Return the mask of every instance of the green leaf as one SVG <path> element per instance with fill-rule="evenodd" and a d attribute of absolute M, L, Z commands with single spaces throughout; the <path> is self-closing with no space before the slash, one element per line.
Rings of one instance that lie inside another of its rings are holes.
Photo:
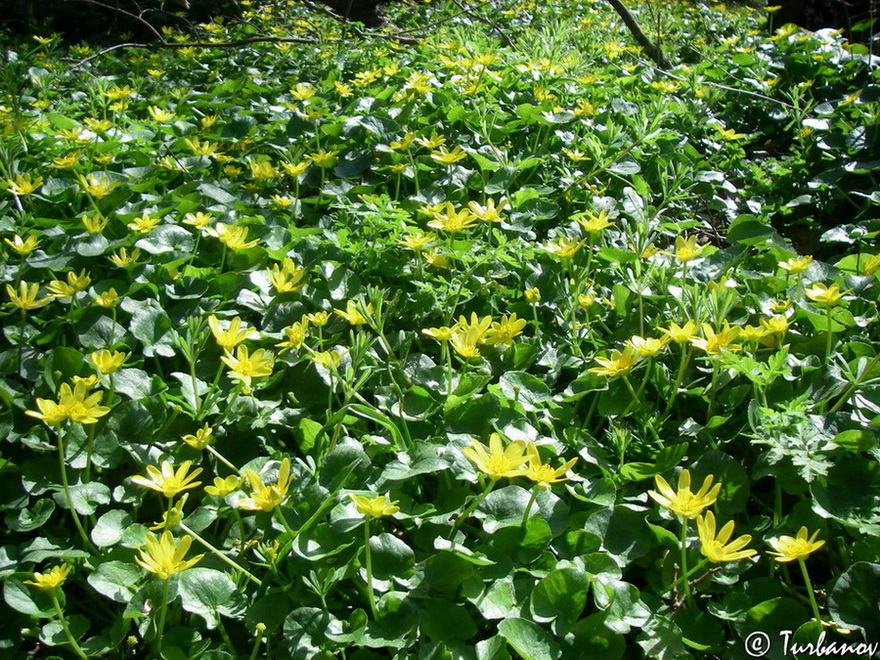
<path fill-rule="evenodd" d="M 61 646 L 69 643 L 68 637 L 59 620 L 47 622 L 41 629 L 39 639 L 45 644 L 49 646 Z M 66 617 L 68 628 L 72 636 L 78 641 L 85 635 L 89 628 L 89 623 L 87 617 L 78 614 Z"/>
<path fill-rule="evenodd" d="M 415 560 L 413 551 L 404 541 L 388 533 L 383 533 L 376 536 L 371 536 L 370 541 L 371 556 L 374 575 L 380 579 L 403 578 L 410 574 Z"/>
<path fill-rule="evenodd" d="M 146 399 L 156 394 L 158 390 L 154 385 L 153 379 L 147 372 L 136 368 L 124 368 L 111 375 L 114 388 L 117 392 L 126 396 L 133 400 Z"/>
<path fill-rule="evenodd" d="M 141 579 L 144 572 L 133 562 L 114 561 L 102 562 L 87 578 L 88 583 L 100 594 L 116 602 L 127 603 L 132 599 L 136 591 L 136 585 Z"/>
<path fill-rule="evenodd" d="M 552 400 L 552 393 L 549 387 L 541 380 L 535 376 L 524 372 L 506 372 L 500 378 L 498 384 L 502 393 L 509 399 L 520 404 L 526 412 L 534 412 L 544 408 L 546 403 Z"/>
<path fill-rule="evenodd" d="M 170 255 L 165 261 L 185 257 L 192 253 L 194 242 L 193 236 L 184 228 L 174 225 L 161 225 L 155 229 L 147 236 L 137 241 L 134 246 L 152 255 Z"/>
<path fill-rule="evenodd" d="M 876 597 L 880 590 L 880 563 L 855 562 L 837 580 L 832 588 L 828 598 L 828 610 L 836 624 L 846 628 L 857 628 L 863 630 L 869 639 L 880 639 L 880 600 Z"/>
<path fill-rule="evenodd" d="M 605 509 L 596 512 L 589 517 L 584 526 L 585 530 L 594 534 L 603 540 L 603 547 L 621 567 L 642 556 L 650 550 L 652 543 L 653 535 L 648 527 L 643 513 L 634 511 L 623 506 L 619 506 L 612 509 Z"/>
<path fill-rule="evenodd" d="M 236 617 L 243 611 L 243 607 L 237 595 L 237 588 L 234 582 L 224 573 L 214 569 L 199 567 L 194 567 L 180 574 L 179 588 L 183 609 L 189 612 L 200 615 L 206 622 L 208 628 L 213 630 L 218 626 L 220 614 L 230 617 Z"/>
<path fill-rule="evenodd" d="M 566 649 L 566 657 L 580 657 L 592 660 L 619 660 L 624 654 L 626 644 L 623 637 L 605 626 L 605 613 L 596 613 L 576 622 L 571 628 L 565 642 L 570 642 Z"/>
<path fill-rule="evenodd" d="M 29 585 L 22 584 L 24 580 L 33 580 L 33 574 L 20 574 L 9 577 L 4 581 L 3 588 L 4 599 L 10 607 L 21 613 L 42 618 L 47 618 L 55 616 L 56 612 L 48 592 Z M 56 590 L 56 594 L 63 607 L 63 594 L 62 590 Z"/>
<path fill-rule="evenodd" d="M 48 521 L 55 509 L 55 502 L 50 499 L 39 499 L 32 506 L 16 511 L 10 511 L 6 517 L 6 524 L 10 530 L 18 532 L 29 532 L 39 528 Z"/>
<path fill-rule="evenodd" d="M 711 450 L 704 453 L 690 469 L 694 491 L 699 488 L 708 475 L 714 475 L 713 485 L 721 482 L 722 486 L 716 506 L 717 512 L 726 515 L 733 515 L 743 512 L 750 497 L 751 485 L 747 472 L 740 462 L 728 455 L 716 450 Z"/>
<path fill-rule="evenodd" d="M 561 653 L 559 646 L 550 634 L 533 622 L 522 618 L 509 618 L 501 622 L 498 626 L 498 632 L 519 655 L 524 660 L 555 660 L 560 657 Z"/>
<path fill-rule="evenodd" d="M 256 601 L 249 607 L 245 617 L 245 623 L 249 628 L 253 628 L 259 623 L 264 624 L 270 632 L 273 632 L 281 626 L 288 614 L 291 605 L 290 600 L 285 594 L 276 593 L 264 596 Z"/>
<path fill-rule="evenodd" d="M 417 610 L 420 630 L 431 639 L 448 643 L 464 642 L 474 636 L 477 632 L 477 627 L 467 610 L 462 606 L 447 600 L 436 598 L 412 600 Z"/>
<path fill-rule="evenodd" d="M 533 618 L 540 623 L 546 623 L 558 618 L 568 626 L 579 618 L 584 609 L 587 599 L 587 592 L 590 582 L 586 574 L 582 571 L 572 567 L 553 570 L 536 585 L 531 595 L 530 605 Z"/>
<path fill-rule="evenodd" d="M 129 512 L 117 509 L 104 513 L 97 521 L 91 532 L 91 538 L 97 547 L 108 547 L 117 544 L 122 538 L 125 530 L 131 525 L 133 521 Z"/>
<path fill-rule="evenodd" d="M 69 489 L 72 503 L 77 513 L 87 516 L 94 514 L 100 505 L 110 504 L 110 488 L 101 482 L 90 482 L 71 485 Z M 67 503 L 63 492 L 57 492 L 54 496 L 57 503 L 62 506 L 66 507 Z"/>

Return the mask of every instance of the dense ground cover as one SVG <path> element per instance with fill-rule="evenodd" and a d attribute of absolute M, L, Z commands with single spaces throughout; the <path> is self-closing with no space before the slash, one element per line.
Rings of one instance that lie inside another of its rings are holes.
<path fill-rule="evenodd" d="M 6 523 L 0 553 L 6 615 L 0 622 L 5 655 L 198 658 L 275 657 L 526 658 L 717 657 L 784 656 L 787 642 L 877 642 L 880 539 L 878 301 L 877 74 L 870 56 L 831 33 L 763 32 L 764 15 L 743 9 L 662 3 L 637 6 L 639 18 L 676 66 L 666 73 L 649 66 L 605 3 L 393 7 L 398 27 L 437 24 L 421 45 L 357 38 L 291 4 L 244 4 L 249 22 L 201 25 L 198 35 L 169 34 L 179 44 L 274 33 L 316 41 L 94 53 L 88 46 L 65 47 L 49 36 L 7 44 L 0 110 L 0 231 L 2 235 L 2 503 Z"/>

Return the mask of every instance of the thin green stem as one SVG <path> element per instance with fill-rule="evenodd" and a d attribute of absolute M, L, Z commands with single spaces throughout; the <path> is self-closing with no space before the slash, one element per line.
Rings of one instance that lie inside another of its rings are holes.
<path fill-rule="evenodd" d="M 688 520 L 687 518 L 682 518 L 680 541 L 681 549 L 681 568 L 683 577 L 689 575 L 687 559 L 687 542 Z M 693 606 L 694 603 L 689 581 L 685 579 L 684 582 L 685 597 L 689 605 Z"/>
<path fill-rule="evenodd" d="M 54 608 L 58 616 L 59 623 L 71 647 L 78 657 L 84 660 L 88 657 L 78 644 L 69 627 L 56 594 L 56 588 L 51 588 L 49 594 Z"/>
<path fill-rule="evenodd" d="M 179 523 L 179 527 L 186 533 L 193 537 L 214 554 L 219 559 L 245 576 L 257 585 L 262 586 L 262 582 L 251 573 L 228 557 L 218 549 L 183 523 Z"/>
<path fill-rule="evenodd" d="M 57 431 L 58 457 L 63 489 L 67 505 L 75 525 L 84 543 L 84 546 L 92 552 L 98 554 L 97 550 L 90 540 L 84 528 L 77 512 L 74 506 L 70 490 L 66 466 L 63 433 L 64 435 L 63 426 L 58 426 Z"/>
<path fill-rule="evenodd" d="M 529 518 L 530 513 L 533 505 L 540 490 L 539 484 L 535 484 L 532 489 L 531 496 L 525 509 L 523 517 L 521 523 L 521 527 L 525 527 Z"/>
<path fill-rule="evenodd" d="M 817 625 L 822 626 L 822 621 L 811 581 L 808 574 L 804 559 L 799 557 L 798 561 L 807 589 L 809 598 L 813 612 L 814 617 Z"/>
<path fill-rule="evenodd" d="M 834 406 L 829 411 L 829 415 L 837 412 L 867 377 L 880 360 L 880 353 L 878 353 L 849 387 L 845 393 L 840 398 Z"/>
<path fill-rule="evenodd" d="M 365 565 L 367 576 L 367 589 L 370 608 L 374 619 L 378 619 L 373 583 L 372 565 L 371 560 L 370 541 L 369 516 L 364 521 L 364 539 Z"/>
<path fill-rule="evenodd" d="M 156 649 L 156 657 L 161 657 L 162 646 L 168 599 L 169 585 L 169 580 L 165 579 L 163 582 L 163 589 L 162 600 L 159 612 L 159 618 L 157 626 Z"/>
<path fill-rule="evenodd" d="M 684 376 L 689 360 L 689 346 L 685 343 L 680 344 L 681 352 L 679 367 L 675 383 L 664 411 L 664 416 L 670 412 L 674 401 L 678 394 L 679 389 L 683 381 Z"/>
<path fill-rule="evenodd" d="M 481 494 L 475 498 L 462 514 L 460 514 L 453 525 L 452 529 L 448 538 L 453 539 L 458 528 L 470 515 L 477 507 L 488 495 L 496 483 L 496 479 L 490 479 Z"/>
<path fill-rule="evenodd" d="M 833 345 L 832 318 L 831 319 L 832 308 L 829 304 L 826 311 L 827 330 L 826 333 L 826 344 L 823 364 L 826 364 L 830 358 Z"/>
<path fill-rule="evenodd" d="M 221 462 L 225 465 L 235 474 L 239 474 L 239 469 L 227 459 L 218 451 L 210 445 L 206 446 L 206 450 L 214 456 L 217 460 Z"/>
<path fill-rule="evenodd" d="M 695 567 L 684 573 L 662 591 L 660 595 L 662 596 L 674 589 L 681 583 L 687 581 L 689 584 L 689 578 L 694 574 L 701 570 L 708 562 L 708 559 L 703 558 Z"/>
<path fill-rule="evenodd" d="M 266 629 L 265 624 L 259 623 L 256 626 L 256 636 L 252 650 L 248 660 L 255 660 L 257 659 L 261 641 Z"/>

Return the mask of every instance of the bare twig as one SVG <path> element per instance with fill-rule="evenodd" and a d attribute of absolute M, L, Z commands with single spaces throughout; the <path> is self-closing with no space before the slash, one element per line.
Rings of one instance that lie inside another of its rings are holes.
<path fill-rule="evenodd" d="M 648 55 L 657 65 L 661 69 L 669 69 L 670 65 L 664 56 L 661 49 L 649 40 L 643 32 L 632 15 L 620 0 L 608 0 L 608 1 L 620 17 L 635 39 Z"/>
<path fill-rule="evenodd" d="M 462 12 L 475 19 L 485 23 L 491 27 L 499 36 L 503 44 L 509 47 L 513 45 L 513 41 L 496 23 L 486 16 L 474 14 L 470 9 L 463 5 L 460 0 L 453 0 L 454 4 L 462 10 Z"/>
<path fill-rule="evenodd" d="M 160 32 L 141 15 L 135 14 L 126 10 L 106 4 L 97 0 L 78 0 L 76 1 L 92 4 L 129 17 L 144 25 L 158 40 L 165 42 Z"/>
<path fill-rule="evenodd" d="M 345 24 L 350 31 L 358 37 L 367 38 L 371 37 L 392 40 L 407 44 L 418 44 L 422 39 L 405 36 L 403 32 L 385 34 L 377 32 L 365 32 L 353 26 L 347 18 L 337 14 L 328 8 L 315 3 L 310 0 L 301 0 L 302 4 L 312 11 L 326 16 L 338 22 Z"/>
<path fill-rule="evenodd" d="M 173 43 L 169 42 L 153 43 L 129 42 L 117 44 L 106 48 L 86 58 L 73 62 L 73 66 L 78 66 L 107 53 L 124 48 L 139 48 L 151 50 L 192 48 L 234 48 L 254 43 L 296 43 L 315 44 L 317 41 L 295 37 L 278 37 L 259 36 L 228 42 L 191 42 Z"/>

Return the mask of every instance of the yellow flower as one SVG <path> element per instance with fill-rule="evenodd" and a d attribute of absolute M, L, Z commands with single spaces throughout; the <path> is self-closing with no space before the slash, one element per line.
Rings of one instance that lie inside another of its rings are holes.
<path fill-rule="evenodd" d="M 130 357 L 130 353 L 114 352 L 112 353 L 106 349 L 99 352 L 92 352 L 89 357 L 101 373 L 105 375 L 114 373 L 119 369 L 128 357 Z"/>
<path fill-rule="evenodd" d="M 487 198 L 485 206 L 481 205 L 474 201 L 469 202 L 468 207 L 473 215 L 482 221 L 492 223 L 500 223 L 504 219 L 501 213 L 507 206 L 507 201 L 502 199 L 500 203 L 496 206 L 496 201 L 492 198 Z"/>
<path fill-rule="evenodd" d="M 835 306 L 848 291 L 841 292 L 837 284 L 833 284 L 829 287 L 822 283 L 818 282 L 805 289 L 806 296 L 811 300 L 817 303 L 828 306 Z"/>
<path fill-rule="evenodd" d="M 728 129 L 724 129 L 717 125 L 715 127 L 718 132 L 723 139 L 727 141 L 733 141 L 743 139 L 749 136 L 747 134 L 737 133 L 734 128 Z"/>
<path fill-rule="evenodd" d="M 293 260 L 288 257 L 283 260 L 281 267 L 275 264 L 267 270 L 270 282 L 275 289 L 280 293 L 294 292 L 299 290 L 305 283 L 303 279 L 306 273 L 305 269 L 296 265 Z"/>
<path fill-rule="evenodd" d="M 242 250 L 251 248 L 255 246 L 259 243 L 259 239 L 247 240 L 248 231 L 247 227 L 233 226 L 227 225 L 219 222 L 216 226 L 217 235 L 219 240 L 230 249 L 235 250 Z"/>
<path fill-rule="evenodd" d="M 99 176 L 95 174 L 89 174 L 87 178 L 79 174 L 78 177 L 80 183 L 86 192 L 95 199 L 101 199 L 109 195 L 118 185 L 118 181 L 111 181 L 105 176 Z"/>
<path fill-rule="evenodd" d="M 125 247 L 121 247 L 118 251 L 109 257 L 110 261 L 116 265 L 123 268 L 132 265 L 138 258 L 140 254 L 140 249 L 135 247 L 129 255 Z"/>
<path fill-rule="evenodd" d="M 522 470 L 521 475 L 535 482 L 539 488 L 544 489 L 549 488 L 551 484 L 568 480 L 564 475 L 571 469 L 578 459 L 576 458 L 571 459 L 559 468 L 554 469 L 549 466 L 542 463 L 537 447 L 533 442 L 529 442 L 526 451 L 528 462 Z"/>
<path fill-rule="evenodd" d="M 688 320 L 683 327 L 671 322 L 668 329 L 658 328 L 665 336 L 667 340 L 676 343 L 687 343 L 693 338 L 697 336 L 697 326 L 696 322 L 692 320 Z"/>
<path fill-rule="evenodd" d="M 681 264 L 700 256 L 707 245 L 697 245 L 696 240 L 696 236 L 692 236 L 686 239 L 681 236 L 676 237 L 674 255 Z"/>
<path fill-rule="evenodd" d="M 778 266 L 782 269 L 790 273 L 795 274 L 801 273 L 807 270 L 813 260 L 813 256 L 802 256 L 804 257 L 790 258 L 785 261 L 778 262 Z"/>
<path fill-rule="evenodd" d="M 449 327 L 444 326 L 440 327 L 426 328 L 421 330 L 421 333 L 438 341 L 448 341 L 451 339 L 454 332 L 454 327 Z"/>
<path fill-rule="evenodd" d="M 639 336 L 634 336 L 625 342 L 631 348 L 637 357 L 650 357 L 655 355 L 661 351 L 666 345 L 666 340 L 659 338 L 646 338 Z"/>
<path fill-rule="evenodd" d="M 319 151 L 314 153 L 305 155 L 305 157 L 318 167 L 324 169 L 332 167 L 336 162 L 336 157 L 339 153 L 339 151 Z"/>
<path fill-rule="evenodd" d="M 450 339 L 450 343 L 454 350 L 460 355 L 467 358 L 480 356 L 480 352 L 476 345 L 484 342 L 492 322 L 491 316 L 480 319 L 474 311 L 469 322 L 463 315 L 453 328 L 453 333 Z"/>
<path fill-rule="evenodd" d="M 526 300 L 529 304 L 535 304 L 541 300 L 541 295 L 540 290 L 536 287 L 532 287 L 524 291 L 524 296 Z"/>
<path fill-rule="evenodd" d="M 145 214 L 137 218 L 136 218 L 126 226 L 131 230 L 141 234 L 146 234 L 153 230 L 161 221 L 161 219 L 157 217 L 151 217 Z"/>
<path fill-rule="evenodd" d="M 81 217 L 81 221 L 87 233 L 100 234 L 109 222 L 109 218 L 98 214 L 92 215 L 85 215 Z"/>
<path fill-rule="evenodd" d="M 447 232 L 453 234 L 473 226 L 477 221 L 477 217 L 472 214 L 469 209 L 464 208 L 456 212 L 452 203 L 446 203 L 443 212 L 438 212 L 434 218 L 427 223 L 429 227 Z"/>
<path fill-rule="evenodd" d="M 312 313 L 307 315 L 308 320 L 317 327 L 321 327 L 325 326 L 328 322 L 330 318 L 329 312 L 323 311 Z"/>
<path fill-rule="evenodd" d="M 284 328 L 283 331 L 286 337 L 286 341 L 276 344 L 276 347 L 282 349 L 279 354 L 283 354 L 290 349 L 299 349 L 303 344 L 307 335 L 309 322 L 308 318 L 305 315 L 300 321 L 294 323 L 289 326 Z"/>
<path fill-rule="evenodd" d="M 579 240 L 568 237 L 561 237 L 553 241 L 551 241 L 543 248 L 549 253 L 561 259 L 572 259 L 585 244 L 585 240 Z"/>
<path fill-rule="evenodd" d="M 96 296 L 94 299 L 95 304 L 107 308 L 112 307 L 120 300 L 115 288 L 111 288 Z"/>
<path fill-rule="evenodd" d="M 175 114 L 169 111 L 160 108 L 156 106 L 148 106 L 147 111 L 151 118 L 156 122 L 163 123 L 170 121 L 175 117 Z"/>
<path fill-rule="evenodd" d="M 66 282 L 59 280 L 53 280 L 46 286 L 54 298 L 61 298 L 72 297 L 77 293 L 86 289 L 91 281 L 90 277 L 86 273 L 83 269 L 78 276 L 73 271 L 67 274 Z"/>
<path fill-rule="evenodd" d="M 411 132 L 408 132 L 398 140 L 392 141 L 389 145 L 390 149 L 398 151 L 401 150 L 405 150 L 409 148 L 413 142 L 415 138 L 415 134 Z"/>
<path fill-rule="evenodd" d="M 369 323 L 366 317 L 358 310 L 358 305 L 355 301 L 349 300 L 347 302 L 345 311 L 334 309 L 334 313 L 348 321 L 352 325 L 361 325 Z M 365 310 L 368 315 L 372 315 L 373 311 L 372 305 L 367 305 Z"/>
<path fill-rule="evenodd" d="M 734 561 L 750 557 L 757 553 L 754 549 L 743 550 L 751 541 L 752 537 L 748 535 L 743 535 L 734 540 L 730 541 L 734 528 L 734 522 L 730 521 L 716 534 L 716 521 L 713 512 L 708 511 L 705 516 L 697 515 L 697 522 L 698 532 L 701 543 L 701 553 L 712 562 L 716 563 Z"/>
<path fill-rule="evenodd" d="M 420 251 L 429 244 L 437 240 L 437 235 L 433 233 L 426 233 L 420 232 L 415 234 L 409 235 L 397 241 L 398 244 L 415 251 Z"/>
<path fill-rule="evenodd" d="M 296 178 L 302 174 L 309 167 L 310 163 L 303 161 L 295 164 L 284 162 L 282 162 L 281 166 L 290 177 Z"/>
<path fill-rule="evenodd" d="M 595 303 L 596 297 L 594 294 L 588 293 L 579 294 L 577 299 L 580 306 L 588 310 Z"/>
<path fill-rule="evenodd" d="M 598 216 L 591 213 L 578 214 L 574 218 L 582 228 L 589 233 L 597 233 L 614 224 L 609 219 L 607 211 L 603 209 Z"/>
<path fill-rule="evenodd" d="M 880 267 L 880 254 L 875 255 L 870 255 L 867 261 L 863 264 L 861 268 L 861 274 L 868 276 L 873 275 Z"/>
<path fill-rule="evenodd" d="M 21 256 L 25 256 L 36 250 L 39 245 L 39 239 L 33 235 L 28 235 L 26 239 L 22 239 L 19 235 L 14 234 L 12 239 L 6 238 L 3 240 L 9 247 Z"/>
<path fill-rule="evenodd" d="M 344 354 L 346 353 L 335 350 L 331 350 L 322 352 L 312 352 L 311 356 L 313 361 L 317 364 L 329 368 L 334 368 L 338 367 Z"/>
<path fill-rule="evenodd" d="M 446 143 L 446 138 L 434 131 L 430 137 L 416 137 L 415 140 L 419 145 L 428 149 L 435 149 Z"/>
<path fill-rule="evenodd" d="M 67 564 L 61 564 L 51 568 L 47 573 L 33 572 L 34 581 L 24 581 L 22 583 L 37 587 L 42 590 L 50 590 L 61 586 L 65 581 L 72 568 Z"/>
<path fill-rule="evenodd" d="M 257 161 L 250 158 L 249 163 L 252 175 L 255 179 L 264 180 L 270 180 L 278 177 L 279 173 L 276 167 L 274 167 L 270 161 Z"/>
<path fill-rule="evenodd" d="M 290 471 L 290 462 L 288 458 L 284 458 L 281 462 L 278 472 L 276 483 L 271 486 L 267 486 L 259 475 L 250 469 L 245 471 L 245 476 L 253 492 L 249 498 L 242 499 L 239 503 L 239 508 L 250 511 L 270 511 L 282 503 L 286 496 L 291 482 Z"/>
<path fill-rule="evenodd" d="M 186 138 L 183 142 L 187 145 L 194 155 L 207 157 L 220 155 L 221 152 L 218 151 L 218 144 L 205 140 L 201 142 L 196 138 Z"/>
<path fill-rule="evenodd" d="M 217 317 L 213 314 L 208 317 L 208 324 L 217 343 L 222 348 L 228 350 L 233 348 L 248 338 L 252 333 L 254 328 L 242 327 L 241 323 L 241 318 L 237 316 L 231 320 L 227 329 L 223 330 Z"/>
<path fill-rule="evenodd" d="M 17 195 L 23 196 L 29 195 L 39 189 L 43 182 L 43 178 L 38 176 L 34 180 L 29 172 L 23 175 L 17 174 L 14 179 L 7 179 L 8 190 Z"/>
<path fill-rule="evenodd" d="M 422 253 L 422 255 L 429 264 L 434 267 L 444 269 L 449 267 L 449 257 L 438 254 L 436 248 Z"/>
<path fill-rule="evenodd" d="M 231 475 L 225 478 L 217 477 L 214 478 L 213 485 L 204 487 L 205 492 L 216 497 L 224 497 L 238 489 L 242 483 L 242 479 L 235 475 Z"/>
<path fill-rule="evenodd" d="M 490 345 L 498 345 L 509 346 L 513 343 L 513 339 L 522 333 L 527 324 L 526 319 L 518 319 L 515 313 L 508 316 L 502 316 L 501 322 L 493 322 L 491 326 L 485 333 L 484 342 Z"/>
<path fill-rule="evenodd" d="M 185 493 L 175 505 L 169 510 L 163 513 L 162 520 L 148 528 L 153 531 L 174 529 L 182 521 L 184 516 L 183 511 L 190 493 Z"/>
<path fill-rule="evenodd" d="M 83 155 L 81 150 L 74 150 L 65 155 L 65 156 L 53 158 L 51 167 L 55 169 L 70 169 L 74 168 Z"/>
<path fill-rule="evenodd" d="M 608 358 L 597 357 L 593 360 L 602 366 L 588 369 L 588 372 L 593 373 L 599 376 L 614 377 L 627 374 L 635 365 L 638 361 L 639 357 L 631 346 L 625 346 L 624 351 L 613 350 Z"/>
<path fill-rule="evenodd" d="M 194 488 L 202 484 L 193 480 L 202 472 L 202 468 L 197 468 L 190 472 L 189 471 L 193 461 L 184 461 L 175 472 L 173 464 L 164 460 L 159 468 L 151 465 L 146 468 L 149 478 L 138 475 L 132 477 L 132 482 L 144 487 L 159 491 L 168 498 L 172 498 L 182 491 Z"/>
<path fill-rule="evenodd" d="M 147 533 L 145 540 L 145 547 L 139 550 L 139 556 L 135 558 L 135 562 L 145 570 L 156 575 L 163 580 L 194 566 L 205 554 L 200 554 L 188 560 L 184 559 L 192 543 L 192 538 L 188 535 L 183 536 L 177 544 L 171 532 L 167 530 L 158 539 L 153 533 Z"/>
<path fill-rule="evenodd" d="M 488 451 L 483 444 L 471 438 L 471 446 L 464 449 L 463 454 L 474 464 L 477 469 L 495 480 L 505 477 L 515 477 L 521 475 L 523 465 L 528 459 L 525 453 L 526 445 L 521 441 L 512 441 L 504 448 L 501 435 L 493 432 L 490 436 Z"/>
<path fill-rule="evenodd" d="M 817 541 L 819 531 L 814 532 L 808 540 L 808 529 L 803 525 L 798 532 L 796 537 L 782 536 L 777 539 L 773 539 L 768 542 L 773 548 L 775 552 L 768 552 L 768 554 L 775 556 L 775 560 L 782 563 L 789 562 L 796 560 L 801 560 L 820 548 L 825 544 L 825 540 Z"/>
<path fill-rule="evenodd" d="M 441 146 L 439 150 L 430 152 L 432 160 L 445 165 L 451 165 L 467 157 L 467 155 L 460 146 L 456 146 L 452 151 L 447 150 L 445 146 Z"/>
<path fill-rule="evenodd" d="M 288 208 L 293 205 L 294 199 L 290 197 L 273 194 L 271 197 L 272 199 L 278 207 L 283 209 Z"/>
<path fill-rule="evenodd" d="M 368 518 L 379 518 L 399 512 L 398 501 L 389 502 L 387 496 L 379 496 L 372 498 L 360 495 L 351 495 L 358 512 Z"/>
<path fill-rule="evenodd" d="M 762 318 L 760 321 L 761 330 L 766 334 L 782 334 L 786 333 L 790 325 L 788 320 L 782 313 L 769 318 Z"/>
<path fill-rule="evenodd" d="M 35 283 L 29 284 L 23 280 L 19 282 L 18 292 L 9 284 L 6 285 L 7 294 L 14 305 L 22 310 L 32 310 L 37 309 L 49 304 L 53 298 L 47 296 L 38 300 L 39 284 Z"/>
<path fill-rule="evenodd" d="M 130 97 L 135 94 L 135 90 L 126 85 L 121 87 L 115 84 L 114 85 L 101 93 L 107 98 L 114 101 Z"/>
<path fill-rule="evenodd" d="M 209 213 L 198 212 L 194 213 L 187 213 L 184 218 L 183 223 L 193 226 L 197 229 L 201 229 L 210 223 L 213 219 L 213 215 Z"/>
<path fill-rule="evenodd" d="M 88 394 L 88 389 L 94 382 L 88 379 L 77 379 L 72 390 L 69 384 L 65 383 L 60 386 L 58 403 L 37 397 L 36 401 L 39 411 L 27 410 L 25 414 L 44 421 L 51 426 L 57 425 L 66 420 L 83 424 L 92 424 L 111 411 L 109 407 L 99 405 L 103 395 L 102 391 Z"/>
<path fill-rule="evenodd" d="M 182 441 L 197 450 L 202 450 L 214 442 L 213 429 L 206 422 L 203 427 L 199 429 L 193 434 L 188 434 L 182 437 Z"/>
<path fill-rule="evenodd" d="M 791 299 L 781 299 L 773 302 L 771 306 L 772 311 L 777 314 L 783 313 L 789 309 L 792 303 Z"/>
<path fill-rule="evenodd" d="M 264 349 L 258 349 L 251 355 L 245 345 L 238 345 L 235 357 L 228 351 L 220 359 L 230 368 L 229 377 L 242 383 L 242 391 L 247 394 L 250 390 L 253 378 L 266 377 L 271 375 L 274 363 L 274 358 L 270 352 Z"/>
<path fill-rule="evenodd" d="M 655 482 L 657 490 L 648 491 L 648 495 L 662 506 L 671 510 L 675 515 L 693 519 L 706 508 L 714 504 L 722 486 L 719 482 L 712 487 L 713 475 L 707 476 L 697 494 L 692 493 L 690 488 L 691 482 L 689 470 L 685 469 L 680 472 L 678 483 L 678 490 L 674 491 L 661 475 L 655 475 Z"/>
<path fill-rule="evenodd" d="M 731 328 L 726 320 L 723 327 L 718 333 L 707 323 L 702 323 L 703 338 L 691 337 L 690 341 L 693 345 L 703 350 L 710 355 L 716 355 L 721 354 L 723 350 L 737 351 L 741 349 L 741 346 L 732 343 L 740 335 L 740 327 L 735 327 Z"/>

